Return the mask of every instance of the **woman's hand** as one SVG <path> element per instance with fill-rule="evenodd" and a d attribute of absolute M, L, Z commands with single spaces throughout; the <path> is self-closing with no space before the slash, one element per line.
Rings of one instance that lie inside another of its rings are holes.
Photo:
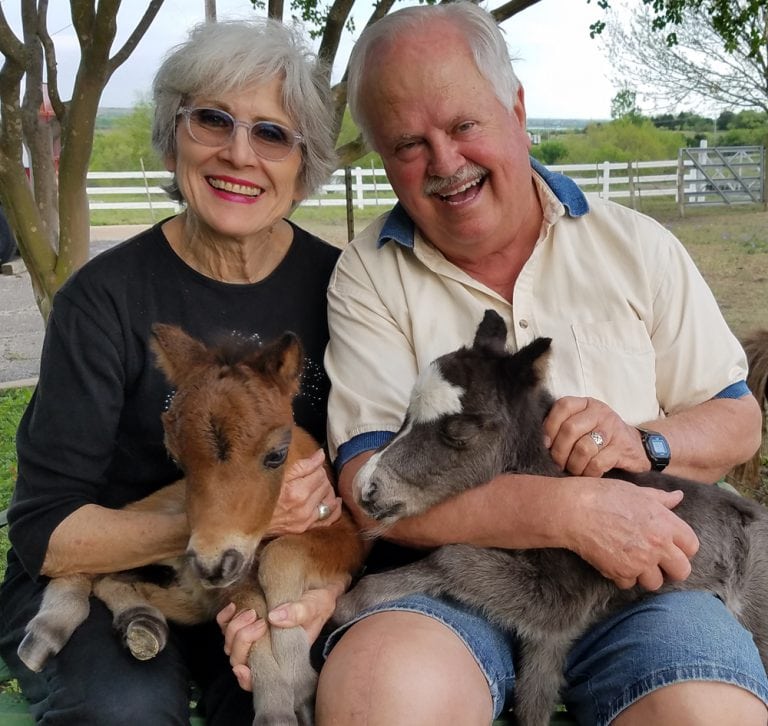
<path fill-rule="evenodd" d="M 252 691 L 252 681 L 250 669 L 247 665 L 247 657 L 252 645 L 264 636 L 267 630 L 267 623 L 258 617 L 253 609 L 237 612 L 235 604 L 231 602 L 217 614 L 216 620 L 220 627 L 225 639 L 224 650 L 230 661 L 234 675 L 239 685 L 243 690 Z"/>
<path fill-rule="evenodd" d="M 225 641 L 224 649 L 229 658 L 235 676 L 241 688 L 247 691 L 252 691 L 252 682 L 250 669 L 247 664 L 249 651 L 252 645 L 265 635 L 268 623 L 258 618 L 253 609 L 237 612 L 233 602 L 217 613 L 216 620 L 223 632 Z M 334 611 L 337 598 L 345 591 L 348 581 L 329 584 L 323 588 L 307 590 L 298 601 L 280 605 L 268 614 L 269 625 L 282 628 L 303 627 L 311 644 L 315 640 Z"/>
<path fill-rule="evenodd" d="M 269 538 L 291 533 L 301 533 L 314 527 L 329 526 L 338 520 L 341 515 L 341 499 L 337 497 L 328 475 L 325 465 L 325 454 L 321 448 L 310 457 L 294 462 L 286 472 L 277 504 L 267 534 Z"/>

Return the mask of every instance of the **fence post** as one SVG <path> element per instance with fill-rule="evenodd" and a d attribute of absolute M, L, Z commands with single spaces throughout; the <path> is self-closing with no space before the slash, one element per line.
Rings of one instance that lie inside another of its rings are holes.
<path fill-rule="evenodd" d="M 357 205 L 358 209 L 364 209 L 365 205 L 365 198 L 363 176 L 363 172 L 360 166 L 354 168 Z"/>
<path fill-rule="evenodd" d="M 374 195 L 375 202 L 375 206 L 378 207 L 379 205 L 379 197 L 377 179 L 376 172 L 373 159 L 370 163 L 371 169 L 371 173 Z"/>
<path fill-rule="evenodd" d="M 679 213 L 681 218 L 685 215 L 684 209 L 685 203 L 685 166 L 683 156 L 683 149 L 681 148 L 678 152 L 677 184 L 677 197 Z"/>
<path fill-rule="evenodd" d="M 632 209 L 636 209 L 635 190 L 633 167 L 633 164 L 630 160 L 627 164 L 628 188 L 629 192 L 630 202 Z"/>
<path fill-rule="evenodd" d="M 150 213 L 153 223 L 156 221 L 151 197 L 146 172 L 142 156 L 140 159 L 140 163 L 145 189 L 146 196 L 150 211 Z"/>
<path fill-rule="evenodd" d="M 604 161 L 602 165 L 603 171 L 603 188 L 602 195 L 604 199 L 610 199 L 610 162 Z"/>
<path fill-rule="evenodd" d="M 352 185 L 351 168 L 347 165 L 344 169 L 344 174 L 345 186 L 347 231 L 348 241 L 349 243 L 354 237 L 354 214 L 352 200 Z"/>

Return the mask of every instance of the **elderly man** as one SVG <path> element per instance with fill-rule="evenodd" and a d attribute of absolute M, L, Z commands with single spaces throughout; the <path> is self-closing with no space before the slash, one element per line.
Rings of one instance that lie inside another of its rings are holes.
<path fill-rule="evenodd" d="M 354 501 L 352 479 L 367 458 L 399 429 L 415 376 L 434 358 L 470 341 L 486 307 L 495 309 L 507 322 L 512 350 L 543 334 L 555 339 L 548 383 L 558 400 L 545 424 L 552 456 L 573 478 L 504 475 L 414 518 L 403 520 L 385 534 L 390 549 L 373 554 L 370 569 L 402 562 L 410 551 L 456 541 L 489 547 L 564 547 L 575 551 L 621 587 L 659 588 L 664 579 L 685 579 L 698 543 L 693 531 L 673 513 L 679 497 L 598 477 L 616 465 L 635 472 L 656 468 L 711 484 L 757 449 L 760 433 L 759 408 L 745 386 L 745 359 L 707 287 L 679 242 L 652 220 L 612 203 L 587 200 L 573 182 L 530 161 L 523 92 L 510 64 L 503 38 L 488 14 L 468 2 L 407 8 L 382 19 L 363 34 L 350 61 L 349 96 L 352 114 L 384 164 L 400 203 L 344 251 L 329 288 L 331 341 L 325 358 L 332 385 L 329 419 L 330 444 L 340 472 L 340 492 L 362 526 L 371 526 Z M 765 724 L 768 681 L 749 633 L 708 593 L 672 593 L 649 598 L 596 627 L 572 648 L 562 698 L 583 724 Z M 321 676 L 317 710 L 318 723 L 367 725 L 488 724 L 514 696 L 514 639 L 455 603 L 419 597 L 388 604 L 337 634 Z"/>

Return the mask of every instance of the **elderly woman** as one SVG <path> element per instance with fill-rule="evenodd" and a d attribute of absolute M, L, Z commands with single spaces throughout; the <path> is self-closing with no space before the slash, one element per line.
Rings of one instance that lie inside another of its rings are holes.
<path fill-rule="evenodd" d="M 327 340 L 325 290 L 339 251 L 284 219 L 291 209 L 327 177 L 334 162 L 325 75 L 297 34 L 277 23 L 268 20 L 201 25 L 165 59 L 154 81 L 155 118 L 152 138 L 174 177 L 169 193 L 184 204 L 184 211 L 91 260 L 57 294 L 44 343 L 39 384 L 18 431 L 19 475 L 10 515 L 12 548 L 1 596 L 0 652 L 19 678 L 36 720 L 61 724 L 187 724 L 190 677 L 200 684 L 208 724 L 252 723 L 251 697 L 236 685 L 218 624 L 173 630 L 168 647 L 154 661 L 137 662 L 121 646 L 112 629 L 110 612 L 92 598 L 90 615 L 62 651 L 37 675 L 25 669 L 14 654 L 24 627 L 36 609 L 47 577 L 85 571 L 95 573 L 135 567 L 184 552 L 189 534 L 185 517 L 121 511 L 118 507 L 146 495 L 181 476 L 164 451 L 160 416 L 170 391 L 147 346 L 154 322 L 174 323 L 209 343 L 226 335 L 267 341 L 289 328 L 300 336 L 306 356 L 302 389 L 295 402 L 295 419 L 319 440 L 324 440 L 328 384 L 321 361 Z M 277 534 L 325 526 L 339 517 L 340 503 L 322 468 L 322 450 L 290 468 L 270 532 Z M 339 586 L 307 593 L 298 604 L 285 606 L 269 616 L 278 622 L 303 624 L 313 638 L 332 611 Z M 258 632 L 253 614 L 243 613 L 237 618 Z M 227 608 L 218 618 L 223 626 L 235 614 Z"/>

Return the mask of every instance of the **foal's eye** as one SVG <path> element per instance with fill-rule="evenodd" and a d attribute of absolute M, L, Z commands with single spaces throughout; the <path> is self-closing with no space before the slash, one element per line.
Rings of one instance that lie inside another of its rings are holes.
<path fill-rule="evenodd" d="M 478 416 L 470 415 L 457 415 L 448 417 L 441 422 L 439 429 L 439 435 L 444 444 L 455 449 L 461 449 L 467 446 L 476 435 L 482 428 L 482 421 Z"/>
<path fill-rule="evenodd" d="M 283 447 L 271 450 L 264 456 L 263 463 L 264 466 L 269 469 L 274 469 L 278 468 L 284 464 L 286 460 L 288 451 L 288 447 Z"/>

